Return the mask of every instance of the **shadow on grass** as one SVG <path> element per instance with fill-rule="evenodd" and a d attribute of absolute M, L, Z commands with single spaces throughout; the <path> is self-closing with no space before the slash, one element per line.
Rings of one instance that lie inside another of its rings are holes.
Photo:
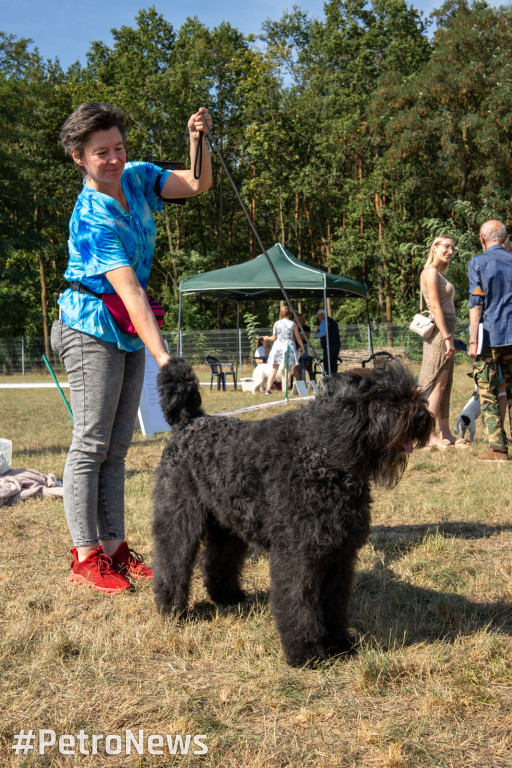
<path fill-rule="evenodd" d="M 18 448 L 16 451 L 16 456 L 30 457 L 47 456 L 52 453 L 60 455 L 68 452 L 69 445 L 48 445 L 46 444 L 40 448 Z"/>
<path fill-rule="evenodd" d="M 259 590 L 247 594 L 245 599 L 242 602 L 231 605 L 218 605 L 212 602 L 206 600 L 196 603 L 193 608 L 188 609 L 184 617 L 188 621 L 213 621 L 216 617 L 234 615 L 246 619 L 253 615 L 261 607 L 267 607 L 269 600 L 269 590 Z"/>
<path fill-rule="evenodd" d="M 446 538 L 457 538 L 469 540 L 487 539 L 500 533 L 512 531 L 512 525 L 490 525 L 483 523 L 474 523 L 462 521 L 398 526 L 388 526 L 380 525 L 372 527 L 369 541 L 376 550 L 384 553 L 385 564 L 389 564 L 399 559 L 406 553 L 423 543 L 429 536 L 440 536 Z"/>
<path fill-rule="evenodd" d="M 494 602 L 474 602 L 454 592 L 419 587 L 403 580 L 384 564 L 376 563 L 371 571 L 363 571 L 358 574 L 353 594 L 351 615 L 355 626 L 368 637 L 373 637 L 386 647 L 414 645 L 419 642 L 454 641 L 457 637 L 471 635 L 484 629 L 512 636 L 512 603 L 501 600 Z"/>

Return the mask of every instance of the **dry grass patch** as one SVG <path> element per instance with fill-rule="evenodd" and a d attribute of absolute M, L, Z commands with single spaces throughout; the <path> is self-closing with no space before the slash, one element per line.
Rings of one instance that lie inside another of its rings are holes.
<path fill-rule="evenodd" d="M 284 663 L 267 601 L 269 581 L 267 557 L 255 554 L 248 560 L 244 585 L 251 597 L 245 605 L 221 610 L 210 603 L 197 573 L 193 585 L 194 610 L 187 622 L 156 615 L 150 584 L 138 585 L 135 593 L 111 596 L 67 588 L 69 537 L 60 500 L 32 500 L 1 510 L 0 615 L 0 765 L 5 766 L 62 766 L 131 768 L 201 764 L 219 768 L 494 768 L 511 765 L 512 655 L 512 466 L 479 465 L 474 459 L 483 443 L 467 448 L 415 452 L 400 485 L 392 491 L 374 490 L 373 531 L 361 554 L 350 619 L 360 642 L 359 653 L 345 661 L 322 664 L 315 670 L 293 670 Z M 61 477 L 72 426 L 55 390 L 0 390 L 1 434 L 13 439 L 14 467 L 29 466 Z M 10 746 L 19 729 L 54 729 L 57 734 L 123 734 L 128 729 L 147 734 L 207 734 L 207 756 L 109 755 L 61 756 L 54 747 L 44 755 L 15 756 Z M 137 432 L 127 462 L 127 525 L 130 544 L 151 560 L 151 493 L 153 473 L 166 438 L 145 439 Z M 202 388 L 206 410 L 211 413 L 239 408 L 268 398 Z M 453 415 L 466 403 L 472 388 L 467 365 L 456 368 Z M 287 407 L 243 414 L 243 418 L 264 418 Z"/>

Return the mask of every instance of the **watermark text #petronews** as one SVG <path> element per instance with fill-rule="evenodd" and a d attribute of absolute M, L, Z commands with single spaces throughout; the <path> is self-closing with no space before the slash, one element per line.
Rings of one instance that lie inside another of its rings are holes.
<path fill-rule="evenodd" d="M 143 728 L 137 731 L 127 730 L 122 734 L 88 734 L 82 729 L 76 734 L 62 734 L 58 736 L 53 729 L 23 730 L 14 735 L 13 751 L 17 755 L 26 755 L 31 751 L 36 751 L 40 756 L 56 748 L 61 755 L 73 755 L 77 754 L 88 755 L 105 754 L 110 755 L 129 754 L 172 755 L 186 755 L 190 754 L 199 756 L 208 754 L 207 735 L 175 734 L 145 734 Z"/>

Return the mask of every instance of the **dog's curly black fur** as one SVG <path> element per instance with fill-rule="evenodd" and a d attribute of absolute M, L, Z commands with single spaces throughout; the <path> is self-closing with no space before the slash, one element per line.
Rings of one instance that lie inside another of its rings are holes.
<path fill-rule="evenodd" d="M 202 411 L 198 383 L 188 362 L 174 357 L 161 371 L 158 381 L 164 415 L 175 431 L 165 447 L 155 480 L 153 533 L 155 541 L 154 590 L 158 608 L 163 612 L 187 610 L 191 574 L 201 540 L 204 544 L 201 562 L 204 583 L 213 602 L 230 605 L 244 599 L 239 579 L 249 543 L 257 543 L 270 554 L 271 606 L 286 659 L 290 665 L 299 666 L 350 650 L 354 644 L 347 628 L 347 612 L 357 553 L 367 539 L 370 525 L 370 480 L 390 487 L 398 482 L 407 462 L 406 444 L 426 445 L 433 423 L 412 374 L 396 363 L 380 369 L 350 371 L 327 379 L 326 391 L 309 404 L 260 421 L 244 421 L 222 416 L 208 417 Z"/>

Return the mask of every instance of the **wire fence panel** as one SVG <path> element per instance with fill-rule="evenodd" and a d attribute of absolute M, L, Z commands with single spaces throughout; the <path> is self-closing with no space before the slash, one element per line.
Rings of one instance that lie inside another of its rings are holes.
<path fill-rule="evenodd" d="M 252 364 L 254 351 L 251 347 L 251 338 L 246 328 L 235 329 L 182 331 L 168 331 L 163 334 L 172 355 L 178 354 L 196 365 L 204 363 L 207 355 L 215 356 L 222 361 L 238 362 L 239 366 Z M 45 351 L 43 337 L 20 337 L 16 338 L 0 338 L 0 373 L 6 375 L 24 375 L 28 373 L 49 373 L 42 358 Z M 374 350 L 386 350 L 405 359 L 414 360 L 421 360 L 422 352 L 422 338 L 410 330 L 408 324 L 371 324 L 371 333 Z M 340 326 L 340 357 L 347 359 L 364 359 L 369 354 L 368 326 L 364 324 Z M 458 321 L 456 336 L 467 343 L 468 339 L 468 321 Z M 55 373 L 65 373 L 64 367 L 56 355 L 50 350 L 49 361 Z M 312 333 L 311 341 L 319 357 L 321 358 L 321 346 Z M 257 336 L 269 335 L 272 331 L 268 327 L 255 330 Z"/>

